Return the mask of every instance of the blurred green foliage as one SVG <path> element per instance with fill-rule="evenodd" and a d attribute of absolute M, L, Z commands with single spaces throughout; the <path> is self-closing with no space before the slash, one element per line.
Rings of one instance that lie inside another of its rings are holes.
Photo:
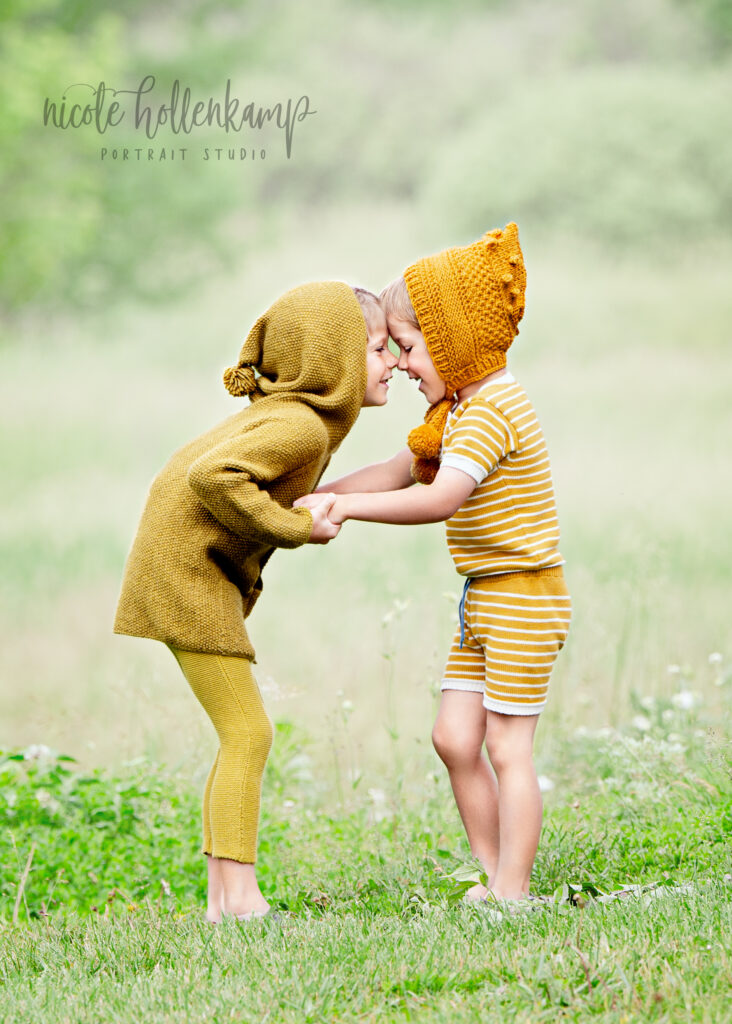
<path fill-rule="evenodd" d="M 376 0 L 328 0 L 314 8 L 286 0 L 275 5 L 209 0 L 193 5 L 174 0 L 164 8 L 140 1 L 11 0 L 0 15 L 0 186 L 8 199 L 0 215 L 0 308 L 112 303 L 127 295 L 168 295 L 286 234 L 288 225 L 309 209 L 407 203 L 425 220 L 466 237 L 501 219 L 529 220 L 534 233 L 569 232 L 618 247 L 654 244 L 671 252 L 681 233 L 704 239 L 728 236 L 732 225 L 729 106 L 732 5 L 726 0 L 649 0 L 644 4 L 576 0 L 552 10 L 538 0 L 417 4 Z M 43 124 L 43 104 L 78 82 L 132 90 L 151 72 L 156 78 L 156 100 L 162 103 L 176 78 L 198 98 L 220 98 L 229 77 L 234 95 L 266 106 L 308 93 L 319 115 L 298 128 L 292 159 L 285 158 L 280 136 L 269 132 L 267 161 L 203 162 L 201 146 L 248 146 L 254 139 L 201 129 L 183 139 L 163 129 L 154 141 L 154 148 L 190 146 L 187 162 L 101 162 L 100 145 L 141 146 L 141 135 L 127 123 L 102 138 L 91 128 L 63 131 Z"/>
<path fill-rule="evenodd" d="M 732 2 L 728 0 L 681 0 L 690 10 L 700 16 L 706 23 L 710 37 L 711 47 L 719 53 L 729 52 L 732 47 Z"/>
<path fill-rule="evenodd" d="M 729 88 L 725 75 L 700 74 L 691 79 L 646 68 L 623 71 L 593 70 L 548 81 L 543 91 L 514 96 L 508 89 L 499 102 L 473 118 L 436 164 L 420 199 L 447 224 L 468 236 L 477 226 L 512 219 L 541 226 L 546 232 L 579 233 L 611 246 L 655 243 L 677 247 L 732 231 L 732 133 L 718 130 L 729 118 Z"/>

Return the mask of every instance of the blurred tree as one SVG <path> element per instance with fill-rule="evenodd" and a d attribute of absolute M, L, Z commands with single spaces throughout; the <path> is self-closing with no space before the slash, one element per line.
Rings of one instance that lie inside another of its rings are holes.
<path fill-rule="evenodd" d="M 732 0 L 679 0 L 690 12 L 701 18 L 705 24 L 712 49 L 720 54 L 728 54 L 732 48 Z"/>
<path fill-rule="evenodd" d="M 732 27 L 731 0 L 616 0 L 572 0 L 556 6 L 541 0 L 457 0 L 453 5 L 436 0 L 322 0 L 315 6 L 295 0 L 170 0 L 163 6 L 136 0 L 6 0 L 0 11 L 0 186 L 6 199 L 0 212 L 0 309 L 118 301 L 125 296 L 171 295 L 287 232 L 304 210 L 346 208 L 366 211 L 383 203 L 402 204 L 427 224 L 442 218 L 448 229 L 469 235 L 502 217 L 519 217 L 536 227 L 594 236 L 604 244 L 672 243 L 678 232 L 692 229 L 701 237 L 725 237 L 732 227 L 730 182 L 729 59 L 723 52 L 710 73 L 709 46 L 720 46 Z M 153 149 L 189 146 L 188 161 L 101 161 L 102 142 L 111 138 L 119 151 L 141 145 L 140 133 L 123 124 L 103 140 L 93 129 L 63 130 L 42 125 L 44 97 L 59 99 L 66 88 L 80 82 L 132 89 L 153 72 L 160 100 L 178 78 L 199 97 L 220 97 L 228 77 L 235 96 L 267 105 L 289 96 L 311 95 L 319 116 L 298 135 L 292 161 L 284 157 L 281 136 L 271 136 L 266 161 L 202 160 L 203 145 L 237 149 L 252 142 L 205 130 L 184 138 L 162 129 Z"/>
<path fill-rule="evenodd" d="M 185 285 L 224 252 L 218 226 L 235 205 L 247 201 L 252 174 L 245 180 L 230 167 L 214 177 L 211 167 L 191 173 L 181 164 L 140 163 L 102 162 L 100 149 L 142 146 L 148 142 L 128 129 L 115 131 L 113 141 L 90 128 L 62 130 L 43 121 L 46 97 L 60 106 L 66 89 L 80 82 L 95 88 L 100 81 L 117 88 L 134 88 L 149 70 L 137 62 L 148 59 L 145 47 L 131 44 L 131 35 L 142 28 L 134 16 L 150 9 L 140 0 L 129 0 L 124 6 L 108 0 L 36 0 L 30 5 L 19 0 L 5 0 L 0 17 L 0 184 L 5 200 L 0 211 L 0 308 L 13 311 L 28 303 L 75 304 L 105 299 L 113 303 L 129 292 L 150 295 Z M 172 54 L 160 44 L 154 68 L 162 96 L 180 73 L 193 88 L 218 68 L 216 47 L 198 49 L 198 60 L 186 60 L 193 39 L 174 40 Z M 162 130 L 155 140 L 155 149 L 186 146 L 187 141 Z M 69 103 L 84 93 L 78 89 L 69 92 Z"/>

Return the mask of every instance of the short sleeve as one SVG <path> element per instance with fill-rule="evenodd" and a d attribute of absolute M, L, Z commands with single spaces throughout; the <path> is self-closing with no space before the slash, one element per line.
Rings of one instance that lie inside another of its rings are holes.
<path fill-rule="evenodd" d="M 494 471 L 500 460 L 516 449 L 518 441 L 515 430 L 505 416 L 488 401 L 478 400 L 470 403 L 466 410 L 448 430 L 443 447 L 441 466 L 458 469 L 468 474 L 479 484 Z"/>

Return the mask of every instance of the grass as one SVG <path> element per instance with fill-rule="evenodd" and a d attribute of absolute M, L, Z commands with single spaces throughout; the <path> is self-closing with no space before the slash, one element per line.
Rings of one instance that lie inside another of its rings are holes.
<path fill-rule="evenodd" d="M 726 1018 L 730 966 L 723 942 L 729 921 L 721 887 L 713 886 L 693 895 L 576 911 L 560 908 L 526 918 L 502 920 L 497 926 L 482 912 L 421 905 L 407 915 L 326 914 L 278 925 L 226 926 L 212 933 L 198 921 L 147 911 L 125 919 L 82 923 L 72 918 L 59 930 L 40 926 L 20 936 L 3 966 L 3 1020 L 142 1020 L 319 1022 L 324 1021 L 543 1021 L 566 1020 L 719 1022 Z"/>
<path fill-rule="evenodd" d="M 722 1021 L 728 1004 L 730 901 L 729 847 L 732 803 L 726 740 L 699 709 L 646 703 L 643 716 L 623 730 L 580 731 L 556 759 L 543 765 L 552 783 L 532 888 L 555 897 L 535 912 L 509 916 L 461 904 L 462 879 L 473 871 L 443 772 L 425 759 L 422 786 L 363 791 L 356 785 L 340 803 L 330 779 L 315 778 L 307 740 L 291 726 L 280 724 L 266 780 L 260 851 L 262 886 L 285 916 L 279 921 L 211 928 L 202 921 L 202 859 L 197 853 L 197 796 L 187 782 L 150 763 L 89 775 L 37 748 L 4 762 L 2 769 L 3 814 L 17 850 L 3 849 L 0 930 L 0 1020 L 10 1021 L 263 1020 L 281 1021 L 476 1020 Z M 36 850 L 20 901 L 16 897 L 31 842 Z"/>

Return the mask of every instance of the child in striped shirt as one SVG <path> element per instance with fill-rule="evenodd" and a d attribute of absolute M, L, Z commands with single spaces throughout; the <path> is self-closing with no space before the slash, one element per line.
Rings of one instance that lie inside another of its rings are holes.
<path fill-rule="evenodd" d="M 533 740 L 539 714 L 545 705 L 550 670 L 568 632 L 572 604 L 563 577 L 558 525 L 547 450 L 538 420 L 525 392 L 506 368 L 506 352 L 516 334 L 523 313 L 526 275 L 516 225 L 508 224 L 467 247 L 451 249 L 417 262 L 381 294 L 391 336 L 400 349 L 399 367 L 417 381 L 430 406 L 423 425 L 409 434 L 409 447 L 386 462 L 366 467 L 318 489 L 338 495 L 327 515 L 337 524 L 349 519 L 399 524 L 447 521 L 447 542 L 458 572 L 465 577 L 459 624 L 443 676 L 441 702 L 433 733 L 434 746 L 446 766 L 472 853 L 484 866 L 491 890 L 478 883 L 466 894 L 469 899 L 517 899 L 527 896 L 541 828 L 542 802 L 533 761 Z M 427 486 L 407 490 L 415 480 Z"/>

